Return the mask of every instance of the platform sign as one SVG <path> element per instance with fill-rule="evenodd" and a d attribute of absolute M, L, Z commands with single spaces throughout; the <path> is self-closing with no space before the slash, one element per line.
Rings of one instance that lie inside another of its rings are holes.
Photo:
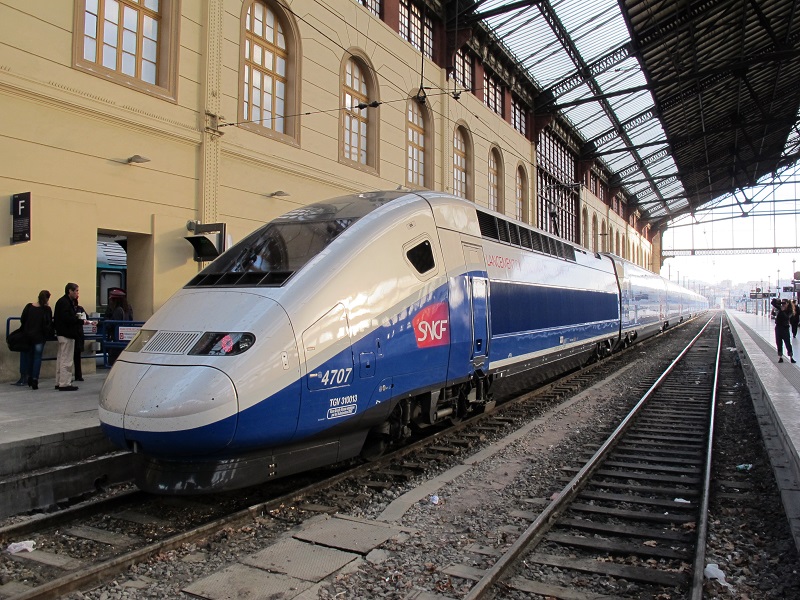
<path fill-rule="evenodd" d="M 11 201 L 12 231 L 11 244 L 27 242 L 31 240 L 31 196 L 30 191 L 12 195 Z"/>
<path fill-rule="evenodd" d="M 117 341 L 131 341 L 139 331 L 141 327 L 121 326 L 117 328 Z"/>

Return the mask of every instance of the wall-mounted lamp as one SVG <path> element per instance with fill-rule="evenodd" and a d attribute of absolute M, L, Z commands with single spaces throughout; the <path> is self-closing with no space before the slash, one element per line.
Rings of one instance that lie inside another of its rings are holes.
<path fill-rule="evenodd" d="M 198 262 L 206 262 L 214 259 L 222 253 L 225 249 L 226 227 L 226 223 L 220 223 L 202 224 L 198 221 L 189 220 L 186 225 L 187 230 L 195 234 L 184 238 L 190 242 L 194 250 L 194 260 Z"/>
<path fill-rule="evenodd" d="M 150 162 L 149 158 L 136 154 L 127 159 L 127 164 L 135 164 L 133 163 L 140 164 Z"/>
<path fill-rule="evenodd" d="M 277 190 L 279 191 L 272 192 L 264 195 L 267 197 L 284 197 L 289 196 L 289 194 L 281 190 Z"/>

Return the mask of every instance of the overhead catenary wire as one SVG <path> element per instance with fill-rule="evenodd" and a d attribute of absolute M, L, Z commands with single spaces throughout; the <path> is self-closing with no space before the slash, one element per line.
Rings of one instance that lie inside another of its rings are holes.
<path fill-rule="evenodd" d="M 448 95 L 464 106 L 460 99 L 460 93 L 453 93 L 448 89 L 441 89 L 437 83 L 424 78 L 424 66 L 420 70 L 420 87 L 414 95 L 399 86 L 396 81 L 384 76 L 377 70 L 369 66 L 379 84 L 395 89 L 401 96 L 391 100 L 363 102 L 351 107 L 341 106 L 334 108 L 305 111 L 290 115 L 270 116 L 256 120 L 247 120 L 229 123 L 221 123 L 217 127 L 227 127 L 261 122 L 273 119 L 287 119 L 295 117 L 330 114 L 350 110 L 361 110 L 367 108 L 376 108 L 384 104 L 391 104 L 408 101 L 413 99 L 425 105 L 427 98 Z M 503 137 L 490 137 L 470 128 L 469 132 L 473 138 L 502 150 L 506 155 L 515 159 L 525 167 L 527 180 L 535 182 L 534 161 L 514 147 L 505 143 Z M 314 30 L 320 35 L 345 53 L 353 55 L 348 48 L 289 7 L 283 6 L 284 10 Z M 359 32 L 369 41 L 382 49 L 402 63 L 406 61 L 381 42 L 369 36 L 368 32 Z M 457 126 L 457 121 L 436 110 L 429 101 L 427 107 L 429 111 L 451 127 Z M 491 125 L 475 111 L 469 111 L 469 115 L 479 123 L 491 129 Z M 468 90 L 479 100 L 483 86 L 475 86 Z M 341 21 L 345 21 L 344 17 L 323 4 L 319 5 Z M 426 59 L 423 51 L 418 51 L 423 66 Z M 534 197 L 543 195 L 540 190 Z M 532 143 L 526 136 L 526 143 Z M 425 90 L 436 90 L 429 93 Z M 458 83 L 454 75 L 453 80 Z M 442 183 L 447 187 L 446 182 Z"/>
<path fill-rule="evenodd" d="M 284 10 L 295 18 L 304 23 L 345 53 L 349 53 L 349 49 L 315 25 L 306 18 L 287 6 L 282 6 Z M 416 97 L 399 87 L 392 79 L 383 76 L 380 72 L 372 70 L 376 77 L 403 94 L 402 97 L 392 100 L 381 101 L 381 105 L 407 101 Z M 533 163 L 510 146 L 503 144 L 502 139 L 491 139 L 470 131 L 473 136 L 490 144 L 494 144 L 523 161 L 532 168 Z M 440 88 L 434 81 L 423 81 L 420 89 L 429 90 L 438 90 L 434 92 L 425 92 L 426 98 L 452 94 L 448 90 Z M 367 33 L 359 32 L 365 37 L 367 41 L 379 47 L 403 64 L 406 60 L 394 52 L 387 46 Z M 351 108 L 341 106 L 336 108 L 305 112 L 283 116 L 283 118 L 338 112 L 345 110 L 351 110 Z M 322 3 L 318 5 L 327 11 L 332 16 L 342 22 L 346 22 L 342 15 L 334 11 L 328 6 Z M 267 118 L 255 121 L 245 121 L 221 124 L 219 127 L 264 121 L 274 117 Z M 476 87 L 471 90 L 477 97 L 484 87 Z M 487 123 L 472 111 L 471 115 L 485 125 Z M 426 60 L 421 50 L 419 53 L 422 61 Z M 444 117 L 441 113 L 435 112 L 436 116 Z M 451 119 L 447 119 L 450 123 L 454 123 Z M 428 104 L 429 109 L 433 111 L 432 107 Z"/>

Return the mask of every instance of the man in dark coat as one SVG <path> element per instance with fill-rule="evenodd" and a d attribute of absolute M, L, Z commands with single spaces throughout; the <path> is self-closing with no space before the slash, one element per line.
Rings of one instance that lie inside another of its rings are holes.
<path fill-rule="evenodd" d="M 56 302 L 54 312 L 54 321 L 58 343 L 56 374 L 56 388 L 60 391 L 73 391 L 79 389 L 72 384 L 74 361 L 75 340 L 78 327 L 82 327 L 85 320 L 76 313 L 75 303 L 79 294 L 79 286 L 73 282 L 65 285 L 65 294 Z"/>
<path fill-rule="evenodd" d="M 778 363 L 784 362 L 782 348 L 785 345 L 791 363 L 796 363 L 793 357 L 793 351 L 790 339 L 790 328 L 791 306 L 786 298 L 779 301 L 776 299 L 772 299 L 771 304 L 776 309 L 775 322 L 775 336 L 778 354 L 779 358 Z"/>

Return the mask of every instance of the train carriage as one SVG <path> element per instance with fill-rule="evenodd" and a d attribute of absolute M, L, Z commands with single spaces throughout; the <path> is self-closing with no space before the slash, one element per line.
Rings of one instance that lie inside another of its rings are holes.
<path fill-rule="evenodd" d="M 137 482 L 143 489 L 160 493 L 197 493 L 236 488 L 358 456 L 370 458 L 419 429 L 447 420 L 458 420 L 517 389 L 603 354 L 619 344 L 630 308 L 621 304 L 619 265 L 612 256 L 592 253 L 463 200 L 435 192 L 378 192 L 348 196 L 296 209 L 258 229 L 211 263 L 151 317 L 115 364 L 101 392 L 100 420 L 111 440 L 139 455 Z M 650 324 L 651 306 L 635 315 Z"/>

